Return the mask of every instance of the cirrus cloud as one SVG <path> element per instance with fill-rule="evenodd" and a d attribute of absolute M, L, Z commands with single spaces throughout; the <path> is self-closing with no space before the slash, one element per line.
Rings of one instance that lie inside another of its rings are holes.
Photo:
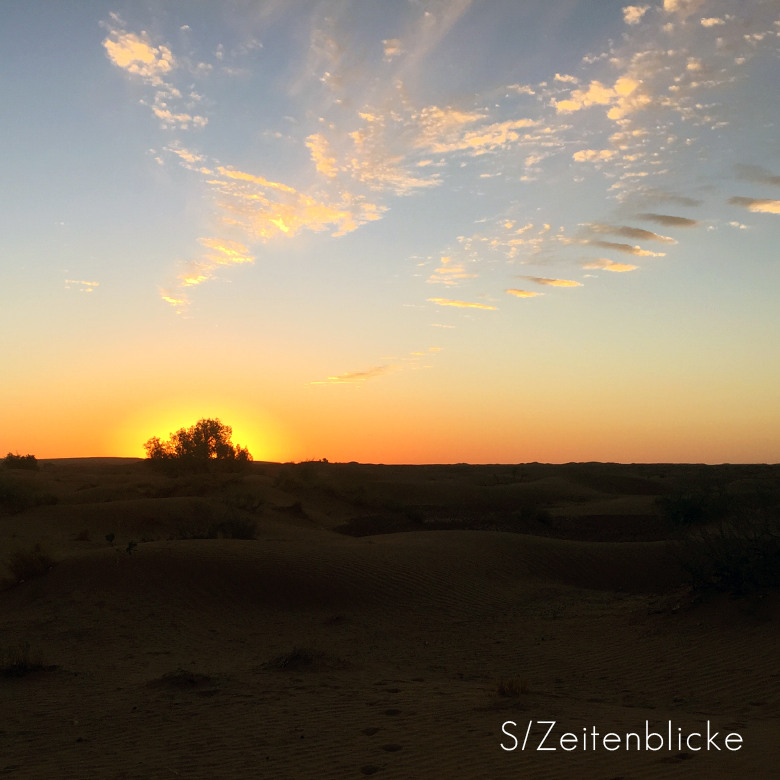
<path fill-rule="evenodd" d="M 495 310 L 498 308 L 491 305 L 440 298 L 428 298 L 427 300 L 436 304 L 446 306 L 450 306 L 460 308 L 472 308 L 486 310 Z"/>

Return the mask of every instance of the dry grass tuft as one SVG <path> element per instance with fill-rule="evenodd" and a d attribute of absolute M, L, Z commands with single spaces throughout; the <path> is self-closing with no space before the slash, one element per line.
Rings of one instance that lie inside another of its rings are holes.
<path fill-rule="evenodd" d="M 500 678 L 497 684 L 497 692 L 499 696 L 514 697 L 528 693 L 529 689 L 528 680 L 515 677 L 513 678 Z"/>
<path fill-rule="evenodd" d="M 170 688 L 190 688 L 195 687 L 213 682 L 212 678 L 207 675 L 197 673 L 179 668 L 160 677 L 148 683 L 148 687 L 157 688 L 165 687 Z"/>
<path fill-rule="evenodd" d="M 42 547 L 38 542 L 29 550 L 19 549 L 10 554 L 8 566 L 11 573 L 13 582 L 18 583 L 45 574 L 56 562 Z"/>
<path fill-rule="evenodd" d="M 85 542 L 90 541 L 90 533 L 88 529 L 84 529 L 75 536 L 75 541 L 83 541 Z"/>
<path fill-rule="evenodd" d="M 308 647 L 295 646 L 288 652 L 275 657 L 265 664 L 265 668 L 288 671 L 315 670 L 321 668 L 344 668 L 347 664 L 343 659 L 330 656 L 320 649 Z"/>
<path fill-rule="evenodd" d="M 10 647 L 0 653 L 0 676 L 7 677 L 21 677 L 34 672 L 48 669 L 37 655 L 33 655 L 29 644 L 26 643 L 21 645 Z"/>

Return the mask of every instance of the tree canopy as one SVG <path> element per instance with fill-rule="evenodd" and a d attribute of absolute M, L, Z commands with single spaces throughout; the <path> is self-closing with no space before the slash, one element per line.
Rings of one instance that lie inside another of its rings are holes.
<path fill-rule="evenodd" d="M 183 428 L 172 434 L 168 441 L 162 441 L 157 437 L 150 438 L 143 446 L 152 465 L 198 471 L 204 471 L 218 464 L 229 470 L 236 470 L 252 461 L 252 457 L 247 448 L 231 443 L 232 427 L 223 424 L 219 419 L 209 419 L 203 418 L 189 428 Z"/>

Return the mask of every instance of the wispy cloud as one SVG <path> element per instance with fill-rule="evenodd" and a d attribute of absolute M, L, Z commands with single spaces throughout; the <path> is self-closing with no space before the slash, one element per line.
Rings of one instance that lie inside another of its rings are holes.
<path fill-rule="evenodd" d="M 742 207 L 752 212 L 759 213 L 763 213 L 780 214 L 780 200 L 766 199 L 759 199 L 739 196 L 729 197 L 728 204 Z"/>
<path fill-rule="evenodd" d="M 228 224 L 239 227 L 256 240 L 267 240 L 282 235 L 292 237 L 304 230 L 318 231 L 331 230 L 333 236 L 345 235 L 367 222 L 379 219 L 384 209 L 346 191 L 342 191 L 340 201 L 330 202 L 297 190 L 286 184 L 268 180 L 261 176 L 230 168 L 218 166 L 219 178 L 209 179 L 208 183 L 216 194 L 218 206 L 224 214 L 223 221 Z"/>
<path fill-rule="evenodd" d="M 673 238 L 657 234 L 653 232 L 638 228 L 627 226 L 598 223 L 584 223 L 590 232 L 598 234 L 610 234 L 638 240 L 643 240 L 656 241 L 669 244 L 677 244 L 678 242 Z"/>
<path fill-rule="evenodd" d="M 748 181 L 776 186 L 780 186 L 780 175 L 773 174 L 765 168 L 755 165 L 750 165 L 738 164 L 735 166 L 738 178 Z"/>
<path fill-rule="evenodd" d="M 470 308 L 486 310 L 496 310 L 497 307 L 490 305 L 478 303 L 447 299 L 445 298 L 427 298 L 428 301 L 444 306 L 450 306 L 460 308 Z"/>
<path fill-rule="evenodd" d="M 632 255 L 637 256 L 663 257 L 666 253 L 658 253 L 643 249 L 639 246 L 633 246 L 629 244 L 612 242 L 597 240 L 590 240 L 586 242 L 588 245 Z"/>
<path fill-rule="evenodd" d="M 253 263 L 255 258 L 250 252 L 248 248 L 239 242 L 230 239 L 211 237 L 204 237 L 197 240 L 207 250 L 196 259 L 184 264 L 184 270 L 177 276 L 176 289 L 166 288 L 160 290 L 160 297 L 175 308 L 179 312 L 186 310 L 190 302 L 187 296 L 181 289 L 196 286 L 214 278 L 216 269 L 236 265 Z"/>
<path fill-rule="evenodd" d="M 89 293 L 94 291 L 95 288 L 99 286 L 99 282 L 78 280 L 65 279 L 65 285 L 66 289 L 75 289 L 80 291 Z"/>
<path fill-rule="evenodd" d="M 534 291 L 528 291 L 514 288 L 510 288 L 505 290 L 505 292 L 511 295 L 521 298 L 529 298 L 538 296 L 543 295 L 543 293 Z"/>
<path fill-rule="evenodd" d="M 477 274 L 467 272 L 462 264 L 454 263 L 451 257 L 442 257 L 440 266 L 434 270 L 433 274 L 428 279 L 428 283 L 441 283 L 451 285 L 457 284 L 461 280 L 465 279 L 476 278 Z"/>
<path fill-rule="evenodd" d="M 582 283 L 573 280 L 539 277 L 526 275 L 522 275 L 517 278 L 522 278 L 540 285 L 562 287 L 574 287 L 583 286 Z"/>
<path fill-rule="evenodd" d="M 395 367 L 391 365 L 380 365 L 367 370 L 347 372 L 339 375 L 329 376 L 326 380 L 314 381 L 310 382 L 311 385 L 332 385 L 336 384 L 361 385 L 371 380 L 379 378 L 387 375 L 393 371 Z"/>
<path fill-rule="evenodd" d="M 595 259 L 590 259 L 582 262 L 582 267 L 585 269 L 598 269 L 613 272 L 627 272 L 635 270 L 639 267 L 635 265 L 618 263 L 605 258 L 597 258 Z"/>
<path fill-rule="evenodd" d="M 113 12 L 109 21 L 101 23 L 108 33 L 102 44 L 110 61 L 130 76 L 154 89 L 154 96 L 151 102 L 144 100 L 140 101 L 150 107 L 164 129 L 170 128 L 186 130 L 191 127 L 204 127 L 208 121 L 206 117 L 194 111 L 200 98 L 194 91 L 190 90 L 185 94 L 169 80 L 180 64 L 169 47 L 161 43 L 154 45 L 146 31 L 138 34 L 125 30 L 121 18 Z"/>
<path fill-rule="evenodd" d="M 700 225 L 700 221 L 693 219 L 677 216 L 646 212 L 637 214 L 636 217 L 642 220 L 649 221 L 669 227 L 695 227 Z"/>

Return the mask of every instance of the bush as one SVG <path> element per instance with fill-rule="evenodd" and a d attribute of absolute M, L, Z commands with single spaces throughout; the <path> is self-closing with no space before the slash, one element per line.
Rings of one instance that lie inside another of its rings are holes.
<path fill-rule="evenodd" d="M 689 530 L 679 540 L 676 547 L 677 558 L 690 577 L 692 585 L 696 588 L 710 588 L 742 595 L 780 586 L 780 513 L 777 506 L 755 500 L 743 503 L 718 521 Z"/>
<path fill-rule="evenodd" d="M 50 494 L 32 489 L 21 483 L 10 481 L 0 481 L 0 509 L 13 514 L 21 512 L 36 506 L 53 504 L 57 503 L 57 498 Z"/>
<path fill-rule="evenodd" d="M 0 675 L 7 677 L 21 677 L 36 671 L 40 671 L 46 669 L 40 658 L 33 655 L 29 643 L 17 646 L 8 648 L 0 652 Z"/>
<path fill-rule="evenodd" d="M 157 437 L 150 438 L 144 445 L 150 464 L 170 474 L 183 471 L 198 472 L 206 472 L 218 469 L 237 471 L 246 468 L 252 457 L 247 448 L 231 444 L 232 428 L 223 424 L 217 419 L 204 419 L 189 428 L 183 428 L 172 434 L 169 441 L 163 442 Z"/>
<path fill-rule="evenodd" d="M 205 503 L 198 506 L 193 515 L 181 520 L 177 526 L 174 538 L 181 540 L 208 539 L 218 539 L 255 540 L 257 536 L 257 522 L 250 518 L 241 517 L 238 513 L 231 509 L 223 507 L 215 507 Z"/>
<path fill-rule="evenodd" d="M 18 549 L 10 554 L 8 566 L 14 581 L 18 583 L 46 573 L 55 563 L 49 554 L 43 550 L 40 544 L 35 544 L 31 549 L 27 550 Z"/>
<path fill-rule="evenodd" d="M 499 696 L 512 697 L 519 696 L 529 691 L 529 685 L 527 679 L 515 678 L 501 678 L 497 684 L 497 692 Z"/>
<path fill-rule="evenodd" d="M 734 497 L 727 494 L 721 484 L 713 488 L 704 488 L 683 492 L 678 492 L 672 495 L 659 497 L 656 501 L 657 507 L 673 528 L 694 526 L 719 520 L 725 517 L 733 507 L 735 503 Z"/>
<path fill-rule="evenodd" d="M 13 469 L 36 470 L 40 467 L 35 456 L 30 454 L 23 456 L 19 454 L 14 454 L 9 452 L 2 462 L 3 467 Z"/>

